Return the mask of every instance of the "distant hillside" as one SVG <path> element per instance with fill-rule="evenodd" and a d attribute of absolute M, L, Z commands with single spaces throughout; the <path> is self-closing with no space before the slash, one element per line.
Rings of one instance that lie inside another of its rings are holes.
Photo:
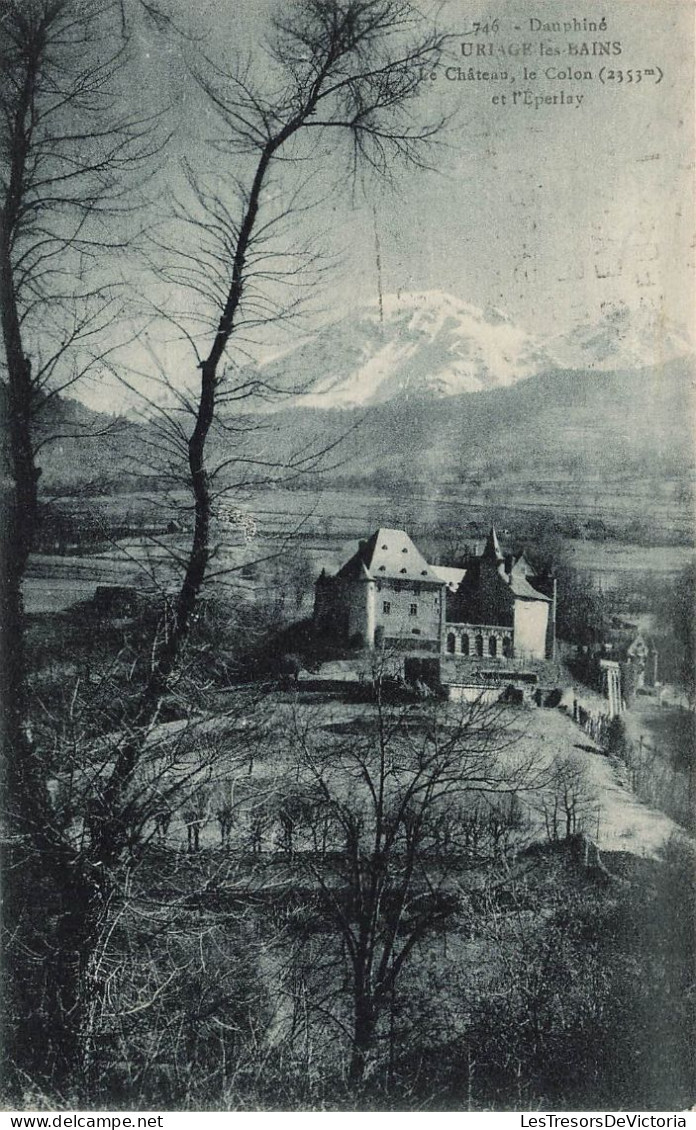
<path fill-rule="evenodd" d="M 254 405 L 252 399 L 221 404 L 219 425 L 211 436 L 210 462 L 227 461 L 231 478 L 272 478 L 274 465 L 338 443 L 329 457 L 325 483 L 399 490 L 414 483 L 514 489 L 553 491 L 559 483 L 582 492 L 583 484 L 610 479 L 624 495 L 641 482 L 646 498 L 651 485 L 671 483 L 673 491 L 692 474 L 694 462 L 694 365 L 685 336 L 646 307 L 607 306 L 597 321 L 542 340 L 533 336 L 498 309 L 480 309 L 440 291 L 388 294 L 380 301 L 331 317 L 297 346 L 248 371 L 267 388 L 304 391 Z M 88 493 L 159 488 L 165 481 L 164 457 L 181 457 L 180 442 L 158 432 L 155 425 L 93 413 L 77 400 L 56 398 L 46 406 L 38 440 L 58 437 L 40 447 L 41 489 Z"/>
<path fill-rule="evenodd" d="M 648 309 L 636 311 L 623 304 L 607 305 L 599 322 L 580 325 L 550 340 L 549 347 L 563 368 L 574 368 L 604 371 L 634 369 L 652 365 L 662 365 L 677 358 L 683 358 L 691 352 L 690 344 L 679 329 L 665 318 L 662 311 Z"/>
<path fill-rule="evenodd" d="M 469 497 L 485 492 L 505 503 L 524 497 L 530 503 L 544 495 L 546 505 L 574 498 L 590 507 L 599 490 L 605 504 L 630 505 L 634 514 L 641 514 L 642 500 L 669 526 L 676 498 L 694 472 L 694 365 L 683 359 L 658 367 L 618 372 L 556 371 L 522 380 L 509 387 L 442 398 L 393 400 L 361 409 L 290 408 L 246 422 L 254 430 L 237 434 L 221 428 L 211 444 L 211 463 L 243 454 L 255 461 L 241 468 L 243 477 L 268 475 L 268 466 L 334 443 L 324 475 L 307 475 L 299 486 L 345 486 L 406 494 L 462 487 Z M 60 438 L 41 449 L 42 491 L 105 493 L 155 489 L 164 482 L 160 465 L 161 437 L 148 426 L 92 413 L 75 401 L 55 401 L 51 428 Z M 688 501 L 678 504 L 686 522 Z M 241 472 L 233 463 L 229 475 Z"/>
<path fill-rule="evenodd" d="M 41 469 L 40 489 L 44 492 L 77 490 L 87 494 L 108 493 L 112 491 L 142 488 L 152 474 L 152 456 L 149 450 L 149 428 L 122 417 L 94 412 L 76 399 L 55 396 L 50 400 L 38 418 L 36 437 L 39 447 L 37 462 Z"/>
<path fill-rule="evenodd" d="M 454 481 L 473 477 L 533 481 L 536 477 L 567 476 L 577 479 L 607 475 L 643 478 L 687 475 L 694 462 L 693 416 L 694 408 L 693 364 L 679 359 L 661 367 L 622 372 L 557 371 L 523 380 L 510 387 L 440 399 L 391 401 L 359 410 L 292 409 L 275 414 L 262 443 L 266 454 L 304 450 L 319 437 L 325 444 L 346 435 L 335 455 L 343 463 L 337 474 L 354 480 Z"/>

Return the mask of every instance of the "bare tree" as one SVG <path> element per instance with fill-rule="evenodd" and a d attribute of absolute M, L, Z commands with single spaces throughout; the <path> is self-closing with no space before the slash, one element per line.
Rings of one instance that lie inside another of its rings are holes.
<path fill-rule="evenodd" d="M 198 596 L 210 569 L 215 487 L 205 455 L 223 393 L 232 405 L 250 395 L 249 385 L 235 386 L 224 358 L 244 319 L 259 321 L 251 279 L 275 276 L 278 260 L 268 261 L 268 234 L 281 232 L 294 204 L 267 219 L 264 208 L 272 175 L 283 173 L 289 160 L 333 158 L 341 134 L 351 141 L 349 167 L 354 176 L 362 166 L 386 176 L 394 158 L 415 161 L 440 124 L 418 125 L 413 110 L 427 64 L 435 59 L 442 42 L 406 0 L 318 0 L 292 6 L 275 23 L 269 58 L 274 81 L 256 90 L 244 68 L 230 75 L 207 58 L 197 72 L 199 87 L 223 123 L 216 157 L 230 179 L 224 191 L 213 193 L 192 177 L 191 192 L 207 219 L 199 228 L 188 280 L 195 289 L 201 267 L 212 339 L 198 360 L 199 382 L 191 403 L 183 393 L 179 401 L 194 418 L 190 432 L 172 412 L 165 427 L 177 455 L 185 453 L 193 498 L 194 530 L 172 616 L 153 644 L 149 674 L 130 725 L 113 737 L 98 774 L 82 777 L 80 836 L 74 837 L 75 821 L 52 815 L 47 764 L 27 733 L 21 585 L 36 523 L 39 474 L 35 421 L 37 411 L 109 352 L 114 289 L 102 272 L 100 255 L 119 240 L 100 226 L 124 204 L 124 175 L 152 152 L 148 121 L 133 113 L 118 114 L 120 90 L 112 91 L 126 48 L 108 21 L 125 7 L 73 0 L 1 0 L 3 44 L 1 145 L 6 157 L 0 223 L 0 303 L 5 357 L 10 479 L 2 582 L 6 719 L 6 819 L 16 838 L 5 889 L 6 918 L 15 928 L 27 914 L 26 892 L 36 883 L 50 890 L 51 911 L 43 925 L 34 919 L 15 930 L 6 972 L 16 991 L 9 1034 L 13 1055 L 25 1075 L 70 1077 L 81 1061 L 92 961 L 113 898 L 117 867 L 143 838 L 144 810 L 136 801 L 151 733 L 190 631 Z M 37 954 L 46 971 L 42 1001 L 36 999 Z M 96 41 L 116 42 L 112 55 L 93 51 Z M 209 237 L 216 241 L 216 263 L 207 258 Z M 313 464 L 301 457 L 293 465 L 298 472 Z M 293 198 L 303 190 L 296 182 L 289 189 Z M 176 392 L 176 376 L 165 379 Z M 300 287 L 296 269 L 289 280 Z M 324 151 L 314 141 L 326 137 Z"/>
<path fill-rule="evenodd" d="M 9 451 L 5 454 L 14 488 L 5 506 L 9 533 L 4 575 L 5 621 L 11 628 L 17 618 L 11 607 L 31 547 L 36 520 L 39 476 L 38 450 L 51 437 L 41 431 L 40 416 L 55 396 L 85 377 L 116 346 L 114 323 L 120 310 L 118 279 L 109 265 L 126 244 L 124 229 L 115 220 L 132 206 L 136 172 L 142 181 L 149 160 L 157 149 L 152 116 L 112 108 L 119 91 L 118 78 L 127 56 L 127 41 L 117 36 L 112 52 L 94 52 L 95 42 L 113 35 L 112 5 L 100 0 L 77 4 L 74 0 L 2 0 L 0 7 L 0 152 L 3 158 L 0 186 L 0 312 L 4 348 L 2 368 Z"/>
<path fill-rule="evenodd" d="M 551 768 L 550 779 L 541 801 L 541 807 L 547 834 L 550 842 L 555 842 L 563 838 L 568 839 L 587 828 L 594 812 L 596 816 L 596 799 L 592 792 L 591 783 L 586 765 L 581 758 L 571 756 L 556 759 Z"/>
<path fill-rule="evenodd" d="M 308 869 L 318 890 L 323 913 L 340 941 L 338 961 L 350 986 L 352 1005 L 350 1079 L 361 1080 L 376 1042 L 380 1020 L 391 1001 L 402 972 L 422 944 L 451 919 L 458 907 L 458 877 L 471 861 L 473 816 L 479 848 L 487 824 L 482 812 L 501 811 L 507 796 L 510 822 L 515 823 L 517 790 L 536 786 L 540 777 L 533 757 L 516 754 L 503 709 L 476 703 L 450 707 L 438 702 L 410 707 L 389 706 L 383 699 L 381 679 L 377 678 L 375 708 L 357 716 L 352 727 L 318 727 L 311 713 L 298 719 L 293 742 L 299 780 L 303 780 L 314 819 L 331 829 L 329 851 L 296 853 L 297 864 Z M 502 851 L 502 837 L 496 824 L 490 844 L 491 857 Z"/>
<path fill-rule="evenodd" d="M 189 199 L 175 208 L 178 239 L 156 239 L 159 271 L 177 288 L 185 287 L 196 308 L 192 327 L 173 309 L 159 312 L 180 331 L 194 350 L 199 383 L 185 388 L 165 369 L 159 375 L 175 407 L 159 412 L 149 396 L 145 398 L 160 420 L 159 452 L 171 461 L 174 485 L 181 484 L 181 460 L 186 462 L 194 514 L 192 539 L 176 604 L 174 626 L 158 652 L 143 703 L 143 719 L 155 710 L 189 631 L 193 609 L 206 577 L 210 579 L 215 547 L 213 525 L 225 495 L 246 487 L 300 476 L 316 468 L 327 451 L 321 446 L 292 453 L 282 463 L 268 451 L 269 440 L 243 442 L 249 424 L 239 412 L 240 405 L 280 395 L 284 389 L 269 386 L 258 373 L 240 374 L 233 348 L 253 327 L 288 315 L 301 301 L 307 273 L 316 265 L 315 253 L 290 233 L 316 201 L 310 182 L 296 171 L 335 163 L 337 154 L 345 157 L 349 181 L 364 170 L 386 178 L 400 160 L 418 164 L 443 123 L 441 118 L 422 124 L 414 106 L 424 84 L 424 69 L 438 58 L 445 39 L 405 0 L 315 0 L 292 4 L 273 21 L 272 35 L 257 82 L 251 67 L 240 64 L 231 70 L 198 52 L 194 72 L 198 86 L 220 124 L 214 145 L 215 165 L 209 176 L 188 168 Z M 227 453 L 211 466 L 210 447 L 216 441 Z M 128 757 L 120 768 L 127 773 Z"/>
<path fill-rule="evenodd" d="M 363 168 L 385 177 L 393 160 L 417 162 L 442 125 L 441 119 L 421 125 L 413 108 L 424 82 L 424 67 L 437 58 L 445 39 L 405 0 L 314 0 L 292 6 L 275 20 L 262 83 L 256 88 L 247 67 L 228 71 L 208 57 L 196 65 L 196 81 L 222 125 L 215 147 L 217 183 L 223 170 L 229 170 L 229 196 L 190 174 L 193 208 L 179 215 L 196 239 L 180 247 L 168 274 L 171 282 L 184 284 L 203 301 L 201 317 L 213 336 L 203 351 L 175 313 L 162 311 L 164 317 L 183 331 L 196 350 L 198 383 L 188 394 L 166 371 L 159 374 L 179 410 L 161 411 L 163 447 L 177 460 L 185 456 L 193 507 L 193 528 L 170 624 L 153 649 L 151 669 L 138 705 L 131 737 L 120 746 L 104 795 L 102 833 L 94 848 L 108 867 L 118 859 L 124 843 L 117 816 L 121 796 L 137 772 L 142 745 L 140 737 L 153 724 L 189 636 L 198 597 L 205 581 L 219 578 L 212 569 L 214 508 L 229 487 L 219 485 L 220 476 L 233 464 L 261 468 L 261 476 L 277 476 L 277 461 L 237 451 L 211 469 L 208 464 L 208 445 L 220 425 L 232 445 L 241 425 L 220 423 L 220 407 L 274 394 L 260 379 L 234 381 L 237 370 L 229 351 L 247 326 L 278 315 L 279 307 L 263 289 L 263 283 L 277 283 L 278 271 L 291 290 L 301 287 L 301 269 L 308 264 L 307 254 L 299 254 L 300 266 L 280 267 L 286 253 L 268 242 L 286 236 L 287 221 L 296 217 L 305 183 L 289 185 L 290 203 L 272 204 L 277 192 L 284 201 L 283 183 L 288 166 L 333 159 L 344 136 L 350 142 L 347 155 L 351 177 Z M 282 473 L 301 473 L 317 464 L 317 452 L 295 456 Z M 158 247 L 163 256 L 173 248 L 166 239 Z M 327 139 L 323 150 L 318 147 L 318 137 Z"/>
<path fill-rule="evenodd" d="M 42 425 L 42 415 L 57 394 L 73 385 L 114 348 L 118 335 L 114 327 L 120 308 L 117 277 L 108 265 L 125 244 L 116 219 L 127 206 L 125 194 L 135 172 L 141 179 L 158 143 L 152 139 L 152 117 L 118 107 L 119 75 L 128 50 L 121 28 L 113 38 L 113 6 L 101 0 L 0 0 L 0 317 L 3 347 L 0 368 L 4 431 L 3 546 L 0 580 L 2 631 L 3 765 L 4 823 L 13 832 L 4 868 L 4 923 L 8 925 L 5 985 L 16 994 L 6 1031 L 16 1063 L 50 1069 L 40 1019 L 29 1006 L 29 981 L 37 976 L 31 936 L 23 933 L 32 882 L 51 883 L 73 909 L 44 921 L 49 931 L 55 924 L 56 949 L 67 954 L 45 995 L 63 1000 L 68 1014 L 74 993 L 68 986 L 80 961 L 73 961 L 72 928 L 90 934 L 90 893 L 97 885 L 93 865 L 82 866 L 63 829 L 57 839 L 50 815 L 49 769 L 33 746 L 27 726 L 27 698 L 22 581 L 36 531 L 40 472 L 38 452 L 51 436 Z M 76 1052 L 66 1039 L 62 1054 L 73 1063 Z M 95 52 L 98 42 L 114 45 Z"/>

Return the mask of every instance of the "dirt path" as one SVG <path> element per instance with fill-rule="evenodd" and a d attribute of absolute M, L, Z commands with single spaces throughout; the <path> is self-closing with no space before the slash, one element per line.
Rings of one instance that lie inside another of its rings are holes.
<path fill-rule="evenodd" d="M 675 832 L 680 831 L 679 826 L 666 815 L 640 802 L 632 792 L 628 783 L 592 740 L 563 711 L 540 709 L 530 715 L 529 728 L 524 741 L 534 742 L 549 756 L 565 757 L 571 755 L 580 759 L 587 773 L 588 785 L 596 800 L 597 817 L 587 831 L 603 851 L 628 851 L 640 856 L 655 857 L 664 842 Z"/>

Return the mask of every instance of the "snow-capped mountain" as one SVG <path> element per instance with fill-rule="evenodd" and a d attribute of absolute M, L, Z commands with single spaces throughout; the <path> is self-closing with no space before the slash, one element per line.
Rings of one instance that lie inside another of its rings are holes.
<path fill-rule="evenodd" d="M 651 308 L 634 310 L 621 303 L 611 305 L 604 309 L 600 322 L 580 325 L 551 340 L 549 347 L 564 367 L 600 371 L 621 371 L 660 365 L 691 353 L 694 347 L 676 325 Z"/>
<path fill-rule="evenodd" d="M 383 403 L 396 398 L 441 397 L 511 385 L 520 380 L 558 365 L 547 348 L 497 309 L 482 310 L 443 292 L 386 294 L 381 309 L 377 303 L 359 308 L 320 328 L 317 333 L 297 348 L 262 365 L 262 377 L 272 385 L 282 385 L 290 372 L 305 390 L 294 402 L 299 406 L 327 408 L 360 407 Z"/>
<path fill-rule="evenodd" d="M 565 369 L 592 371 L 630 371 L 658 366 L 693 352 L 693 347 L 679 329 L 648 309 L 632 310 L 621 304 L 607 307 L 598 323 L 579 325 L 561 335 L 545 339 L 533 336 L 497 308 L 482 309 L 440 291 L 388 294 L 381 302 L 356 308 L 329 321 L 294 348 L 261 364 L 260 377 L 268 387 L 302 390 L 282 405 L 328 409 L 362 408 L 398 401 L 441 398 L 511 386 L 524 378 Z"/>

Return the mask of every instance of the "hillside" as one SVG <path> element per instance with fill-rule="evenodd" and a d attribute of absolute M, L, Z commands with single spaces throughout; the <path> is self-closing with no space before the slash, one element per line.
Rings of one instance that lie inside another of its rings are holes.
<path fill-rule="evenodd" d="M 645 496 L 652 506 L 671 496 L 693 473 L 694 457 L 692 422 L 694 415 L 693 367 L 687 360 L 677 360 L 661 367 L 619 372 L 555 371 L 522 380 L 508 387 L 441 398 L 396 399 L 359 409 L 326 409 L 293 406 L 263 417 L 261 428 L 235 437 L 236 446 L 259 460 L 284 461 L 311 449 L 338 442 L 322 480 L 323 485 L 369 486 L 411 493 L 415 484 L 439 488 L 461 484 L 470 492 L 484 490 L 513 497 L 518 490 L 532 497 L 551 490 L 568 497 L 596 488 L 620 496 Z M 61 438 L 41 449 L 43 491 L 86 489 L 89 494 L 157 487 L 154 436 L 146 425 L 95 415 L 73 401 L 57 401 L 52 425 Z M 230 433 L 223 429 L 212 443 L 211 460 L 230 457 Z M 303 485 L 316 485 L 316 475 Z"/>
<path fill-rule="evenodd" d="M 325 483 L 400 489 L 413 484 L 466 484 L 469 489 L 582 492 L 590 483 L 612 480 L 602 488 L 645 495 L 684 491 L 694 464 L 693 356 L 682 333 L 642 308 L 607 306 L 597 321 L 542 340 L 530 334 L 498 309 L 483 310 L 440 291 L 387 294 L 380 301 L 333 315 L 295 347 L 246 372 L 248 377 L 287 394 L 255 404 L 251 398 L 221 407 L 220 428 L 211 437 L 211 461 L 237 459 L 230 467 L 268 476 L 268 465 L 335 443 Z M 42 488 L 93 493 L 162 486 L 162 441 L 154 426 L 92 413 L 76 400 L 56 398 L 46 407 L 41 439 L 56 433 L 58 440 L 41 447 Z"/>
<path fill-rule="evenodd" d="M 360 410 L 289 409 L 275 415 L 265 446 L 276 453 L 305 448 L 319 435 L 324 443 L 345 436 L 340 446 L 341 476 L 357 480 L 378 476 L 399 481 L 459 481 L 478 477 L 489 480 L 524 478 L 529 481 L 548 476 L 595 479 L 604 475 L 641 478 L 684 477 L 693 465 L 692 421 L 694 404 L 691 363 L 679 359 L 661 367 L 621 372 L 555 371 L 521 381 L 507 388 L 430 400 L 395 400 Z"/>
<path fill-rule="evenodd" d="M 141 489 L 152 481 L 157 472 L 153 465 L 151 442 L 154 438 L 149 427 L 123 417 L 95 412 L 74 398 L 56 396 L 49 401 L 38 418 L 35 434 L 39 449 L 37 461 L 41 469 L 40 490 L 45 493 L 63 490 L 67 493 L 77 492 L 88 495 L 123 490 Z"/>

